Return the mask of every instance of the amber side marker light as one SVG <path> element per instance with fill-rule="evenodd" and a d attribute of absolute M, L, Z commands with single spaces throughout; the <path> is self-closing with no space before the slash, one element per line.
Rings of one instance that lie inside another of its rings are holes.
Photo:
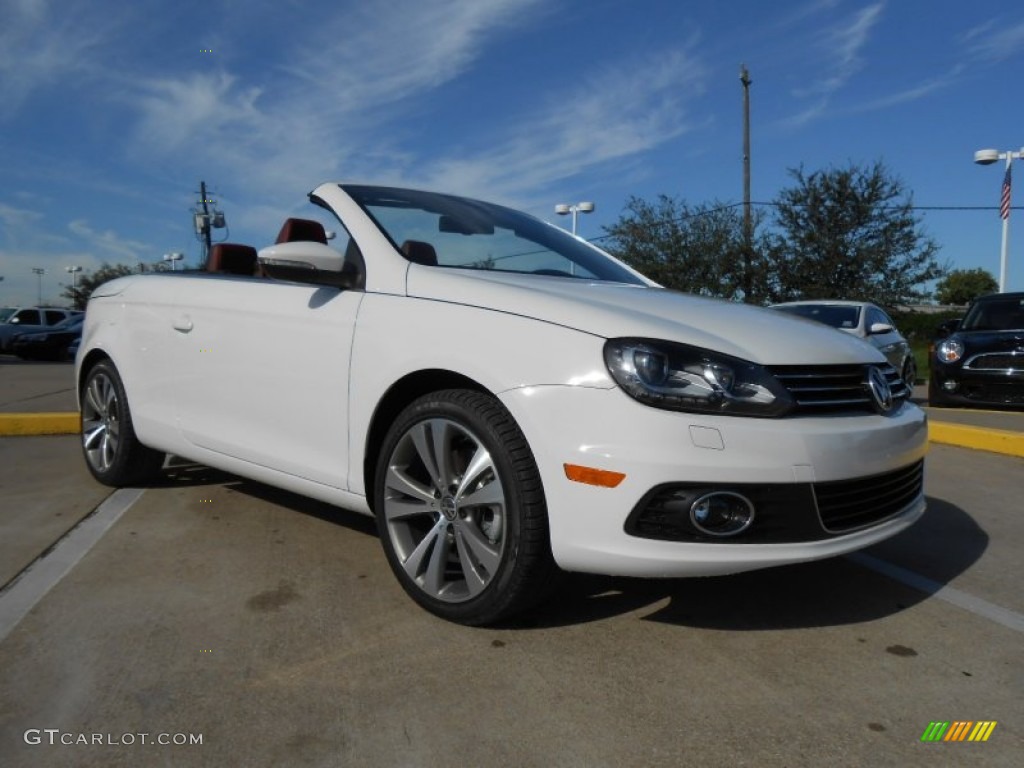
<path fill-rule="evenodd" d="M 573 481 L 596 486 L 611 488 L 617 487 L 625 478 L 626 474 L 566 463 L 564 469 L 567 478 Z"/>

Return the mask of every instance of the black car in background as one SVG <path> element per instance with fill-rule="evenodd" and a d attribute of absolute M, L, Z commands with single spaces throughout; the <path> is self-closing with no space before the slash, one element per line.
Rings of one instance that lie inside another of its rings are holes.
<path fill-rule="evenodd" d="M 79 313 L 45 331 L 23 333 L 13 337 L 10 344 L 10 351 L 22 359 L 67 361 L 73 357 L 69 352 L 69 346 L 81 337 L 84 320 L 84 314 Z"/>
<path fill-rule="evenodd" d="M 940 326 L 931 359 L 931 374 L 929 378 L 929 404 L 933 406 L 979 406 L 1003 408 L 1024 408 L 1024 292 L 995 294 L 979 298 L 970 307 L 964 318 L 957 324 Z"/>

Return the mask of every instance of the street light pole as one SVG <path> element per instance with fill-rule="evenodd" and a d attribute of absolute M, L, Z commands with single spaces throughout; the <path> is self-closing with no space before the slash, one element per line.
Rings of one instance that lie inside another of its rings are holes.
<path fill-rule="evenodd" d="M 999 292 L 1006 292 L 1008 260 L 1008 248 L 1012 161 L 1016 159 L 1024 159 L 1024 147 L 1020 150 L 1000 152 L 994 149 L 985 149 L 976 151 L 974 155 L 974 162 L 980 165 L 989 165 L 1001 160 L 1005 160 L 1005 173 L 1001 199 L 1000 212 L 1002 220 L 1002 229 L 1000 267 Z"/>
<path fill-rule="evenodd" d="M 750 132 L 750 106 L 749 87 L 752 82 L 745 64 L 740 67 L 740 79 L 743 89 L 743 198 L 744 204 L 743 227 L 743 263 L 744 267 L 743 278 L 744 302 L 751 302 L 752 286 L 751 264 L 752 260 L 753 241 L 751 209 L 751 187 L 750 165 L 751 161 Z"/>
<path fill-rule="evenodd" d="M 77 273 L 83 270 L 80 266 L 67 266 L 64 270 L 72 275 L 72 293 L 74 305 L 76 309 L 78 306 L 77 279 Z"/>
<path fill-rule="evenodd" d="M 590 213 L 594 211 L 595 207 L 594 203 L 590 202 L 580 202 L 574 205 L 564 204 L 557 204 L 555 207 L 555 214 L 562 215 L 572 214 L 572 228 L 571 230 L 574 237 L 577 233 L 577 213 Z"/>
<path fill-rule="evenodd" d="M 42 275 L 46 273 L 44 268 L 32 268 L 32 272 L 37 275 L 38 280 L 37 305 L 42 307 Z"/>

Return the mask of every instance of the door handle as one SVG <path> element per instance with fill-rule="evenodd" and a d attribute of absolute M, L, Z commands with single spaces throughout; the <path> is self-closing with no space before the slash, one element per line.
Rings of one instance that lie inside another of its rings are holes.
<path fill-rule="evenodd" d="M 193 324 L 191 320 L 188 316 L 182 316 L 173 322 L 172 324 L 175 330 L 187 333 L 193 329 Z"/>

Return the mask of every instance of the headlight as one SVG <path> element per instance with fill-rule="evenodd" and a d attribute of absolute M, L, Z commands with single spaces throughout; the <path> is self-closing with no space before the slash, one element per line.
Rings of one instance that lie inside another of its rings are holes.
<path fill-rule="evenodd" d="M 773 417 L 783 415 L 793 404 L 787 390 L 763 367 L 740 359 L 696 347 L 665 341 L 626 338 L 607 341 L 604 348 L 605 362 L 613 378 L 630 396 L 647 405 L 674 410 L 731 415 Z"/>
<path fill-rule="evenodd" d="M 953 363 L 960 360 L 964 352 L 964 346 L 962 342 L 954 339 L 947 339 L 940 342 L 936 348 L 936 356 L 941 362 L 948 363 Z"/>

